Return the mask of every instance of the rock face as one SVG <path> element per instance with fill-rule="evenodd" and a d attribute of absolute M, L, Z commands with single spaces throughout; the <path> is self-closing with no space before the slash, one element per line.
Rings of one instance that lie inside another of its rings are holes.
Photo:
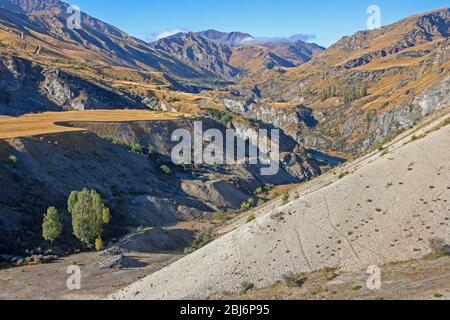
<path fill-rule="evenodd" d="M 0 63 L 0 86 L 2 93 L 0 100 L 0 113 L 10 115 L 19 115 L 32 112 L 91 109 L 113 109 L 130 107 L 139 108 L 145 108 L 144 104 L 139 104 L 133 97 L 121 96 L 106 88 L 102 88 L 85 80 L 69 74 L 54 68 L 49 68 L 45 69 L 41 66 L 24 59 L 11 57 L 2 57 Z"/>
<path fill-rule="evenodd" d="M 334 166 L 338 163 L 342 163 L 344 159 L 323 156 L 325 154 L 303 148 L 281 130 L 280 139 L 281 166 L 278 174 L 271 176 L 261 176 L 261 166 L 253 165 L 248 166 L 234 165 L 222 166 L 211 174 L 227 176 L 231 179 L 232 185 L 250 196 L 257 187 L 268 183 L 276 185 L 300 182 L 322 173 L 322 167 Z M 168 122 L 163 125 L 159 123 L 142 123 L 128 124 L 76 123 L 75 125 L 97 133 L 101 136 L 108 137 L 129 144 L 134 139 L 144 146 L 152 145 L 155 153 L 163 155 L 166 159 L 170 159 L 172 149 L 177 143 L 171 141 L 171 135 L 174 130 L 182 128 L 193 134 L 194 121 L 188 120 L 186 121 Z M 259 128 L 270 130 L 275 126 L 253 125 L 244 121 L 233 121 L 232 126 L 240 140 L 254 140 L 258 133 Z M 209 129 L 219 129 L 225 138 L 227 127 L 211 119 L 202 119 L 202 125 L 204 133 Z M 224 204 L 220 201 L 214 205 L 220 206 Z M 320 158 L 315 158 L 317 154 L 321 154 Z"/>
<path fill-rule="evenodd" d="M 100 269 L 107 269 L 122 268 L 126 268 L 130 266 L 130 263 L 128 259 L 122 255 L 117 255 L 119 256 L 114 256 L 103 261 L 99 264 Z"/>
<path fill-rule="evenodd" d="M 229 63 L 232 54 L 232 50 L 229 46 L 206 39 L 194 33 L 182 33 L 166 38 L 164 38 L 152 44 L 155 49 L 163 51 L 198 69 L 220 79 L 231 80 L 239 76 L 240 70 L 233 66 Z"/>
<path fill-rule="evenodd" d="M 365 149 L 369 148 L 375 143 L 380 142 L 386 139 L 386 137 L 392 137 L 400 132 L 413 126 L 427 116 L 446 107 L 450 106 L 450 78 L 448 77 L 426 89 L 422 94 L 415 98 L 411 105 L 401 106 L 397 108 L 379 115 L 369 129 L 370 135 L 363 143 Z"/>
<path fill-rule="evenodd" d="M 7 8 L 7 9 L 22 12 L 27 13 L 35 11 L 41 11 L 45 10 L 47 11 L 51 11 L 59 6 L 62 6 L 61 2 L 57 0 L 47 0 L 43 1 L 39 0 L 0 0 L 0 7 Z"/>
<path fill-rule="evenodd" d="M 183 191 L 190 196 L 194 196 L 206 202 L 210 203 L 219 210 L 223 210 L 227 208 L 238 209 L 240 208 L 241 204 L 248 200 L 250 196 L 245 194 L 232 185 L 229 184 L 222 180 L 217 180 L 213 181 L 183 181 L 182 186 Z"/>
<path fill-rule="evenodd" d="M 182 251 L 191 245 L 194 238 L 194 235 L 192 231 L 184 229 L 167 229 L 150 228 L 141 230 L 131 234 L 120 240 L 118 244 L 123 252 L 130 252 L 153 253 L 157 252 Z"/>

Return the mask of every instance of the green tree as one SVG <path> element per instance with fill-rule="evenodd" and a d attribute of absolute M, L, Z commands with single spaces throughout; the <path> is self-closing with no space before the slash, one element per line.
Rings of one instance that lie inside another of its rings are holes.
<path fill-rule="evenodd" d="M 63 226 L 61 222 L 60 223 L 60 218 L 57 209 L 54 207 L 49 207 L 46 214 L 45 214 L 42 226 L 43 232 L 43 238 L 47 241 L 53 242 L 61 236 L 63 230 Z"/>
<path fill-rule="evenodd" d="M 74 235 L 84 244 L 90 247 L 94 244 L 95 240 L 101 237 L 104 225 L 109 224 L 110 220 L 110 213 L 108 208 L 104 205 L 101 196 L 94 190 L 90 190 L 85 189 L 81 192 L 75 191 L 71 193 L 68 199 L 68 210 L 72 217 L 72 223 Z"/>

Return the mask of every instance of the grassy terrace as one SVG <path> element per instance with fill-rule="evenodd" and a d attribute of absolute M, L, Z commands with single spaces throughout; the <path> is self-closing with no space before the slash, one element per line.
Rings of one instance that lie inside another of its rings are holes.
<path fill-rule="evenodd" d="M 0 116 L 0 139 L 7 139 L 63 132 L 84 131 L 86 129 L 64 126 L 63 123 L 74 122 L 122 122 L 145 121 L 158 121 L 173 120 L 190 117 L 188 115 L 180 113 L 162 112 L 156 112 L 145 110 L 87 110 L 83 111 L 50 112 L 35 114 L 28 114 L 20 117 Z"/>

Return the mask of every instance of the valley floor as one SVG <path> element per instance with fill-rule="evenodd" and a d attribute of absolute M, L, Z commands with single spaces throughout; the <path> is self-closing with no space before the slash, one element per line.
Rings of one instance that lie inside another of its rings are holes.
<path fill-rule="evenodd" d="M 114 269 L 100 270 L 99 265 L 106 257 L 99 257 L 97 253 L 82 253 L 63 258 L 53 263 L 30 266 L 25 266 L 0 270 L 0 300 L 90 300 L 102 299 L 116 291 L 158 270 L 184 256 L 179 253 L 141 254 L 131 254 L 126 256 L 143 266 L 138 268 L 126 269 Z M 71 274 L 67 274 L 67 269 L 74 265 L 81 268 L 81 290 L 68 290 L 66 283 Z"/>

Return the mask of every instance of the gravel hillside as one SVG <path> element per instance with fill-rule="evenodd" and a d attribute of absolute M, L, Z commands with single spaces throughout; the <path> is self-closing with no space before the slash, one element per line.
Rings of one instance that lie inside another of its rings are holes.
<path fill-rule="evenodd" d="M 241 226 L 200 250 L 113 295 L 112 299 L 178 299 L 205 298 L 242 290 L 243 283 L 251 283 L 257 288 L 264 287 L 282 279 L 283 275 L 290 273 L 311 272 L 325 268 L 336 268 L 346 271 L 364 270 L 371 265 L 382 265 L 397 261 L 406 261 L 422 257 L 430 253 L 429 239 L 441 238 L 446 242 L 450 241 L 449 223 L 450 211 L 450 152 L 450 126 L 443 126 L 442 118 L 416 131 L 405 134 L 382 152 L 376 152 L 342 168 L 341 179 L 317 189 L 312 185 L 321 183 L 313 181 L 308 194 L 301 193 L 300 197 L 286 205 L 276 202 L 262 210 L 255 221 Z"/>

